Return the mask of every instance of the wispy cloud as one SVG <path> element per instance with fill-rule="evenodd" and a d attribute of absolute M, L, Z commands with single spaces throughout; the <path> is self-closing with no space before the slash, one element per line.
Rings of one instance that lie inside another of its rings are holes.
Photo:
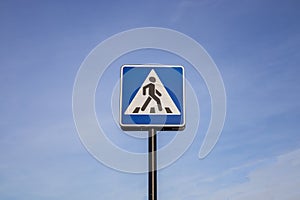
<path fill-rule="evenodd" d="M 238 200 L 251 200 L 255 199 L 260 200 L 270 199 L 277 200 L 287 199 L 291 200 L 295 200 L 299 199 L 300 195 L 300 191 L 297 189 L 300 184 L 300 149 L 299 149 L 292 152 L 279 156 L 275 163 L 264 166 L 253 171 L 248 175 L 248 181 L 244 183 L 231 187 L 226 188 L 218 191 L 209 199 L 214 200 L 221 200 L 225 199 Z"/>
<path fill-rule="evenodd" d="M 173 15 L 171 15 L 170 22 L 174 24 L 180 22 L 185 15 L 190 12 L 190 10 L 194 8 L 198 8 L 199 10 L 205 8 L 205 7 L 214 6 L 218 4 L 219 0 L 203 0 L 199 1 L 195 0 L 183 0 L 179 2 L 178 3 L 173 13 Z"/>
<path fill-rule="evenodd" d="M 178 200 L 185 199 L 192 200 L 197 199 L 222 200 L 226 199 L 235 200 L 254 200 L 252 199 L 262 200 L 269 199 L 280 200 L 284 199 L 295 200 L 299 199 L 300 193 L 297 188 L 300 184 L 300 149 L 281 155 L 276 158 L 272 159 L 259 160 L 251 162 L 238 166 L 230 168 L 216 175 L 201 173 L 202 172 L 194 173 L 192 172 L 188 173 L 178 172 L 176 176 L 166 177 L 169 181 L 164 184 L 165 178 L 163 174 L 160 184 L 161 190 L 161 198 L 168 199 L 174 199 Z"/>

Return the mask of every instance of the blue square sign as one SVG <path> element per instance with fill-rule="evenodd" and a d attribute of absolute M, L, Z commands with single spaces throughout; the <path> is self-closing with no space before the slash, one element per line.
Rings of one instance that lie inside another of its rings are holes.
<path fill-rule="evenodd" d="M 121 68 L 121 78 L 120 101 L 120 125 L 123 130 L 146 130 L 150 128 L 158 128 L 164 130 L 183 130 L 185 126 L 185 87 L 184 70 L 183 66 L 175 65 L 123 65 Z"/>

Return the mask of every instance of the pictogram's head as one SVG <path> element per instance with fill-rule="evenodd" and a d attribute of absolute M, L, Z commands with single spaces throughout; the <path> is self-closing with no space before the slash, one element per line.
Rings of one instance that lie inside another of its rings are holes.
<path fill-rule="evenodd" d="M 157 82 L 155 81 L 157 80 L 153 77 L 149 77 L 149 81 L 153 83 Z"/>

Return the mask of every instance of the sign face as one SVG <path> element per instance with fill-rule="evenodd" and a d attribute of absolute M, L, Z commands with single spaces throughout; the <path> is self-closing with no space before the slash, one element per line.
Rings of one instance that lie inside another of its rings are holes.
<path fill-rule="evenodd" d="M 123 130 L 145 130 L 151 128 L 159 128 L 163 130 L 182 130 L 185 126 L 185 95 L 184 70 L 183 66 L 165 65 L 123 65 L 121 68 L 121 83 L 120 106 L 120 125 Z"/>

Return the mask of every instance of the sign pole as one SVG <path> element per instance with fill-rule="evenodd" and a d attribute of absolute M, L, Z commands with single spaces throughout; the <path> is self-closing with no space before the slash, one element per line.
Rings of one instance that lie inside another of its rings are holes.
<path fill-rule="evenodd" d="M 150 128 L 152 129 L 149 129 L 148 148 L 148 163 L 149 167 L 148 178 L 148 200 L 157 200 L 157 151 L 156 153 L 157 147 L 156 131 L 154 128 Z"/>

